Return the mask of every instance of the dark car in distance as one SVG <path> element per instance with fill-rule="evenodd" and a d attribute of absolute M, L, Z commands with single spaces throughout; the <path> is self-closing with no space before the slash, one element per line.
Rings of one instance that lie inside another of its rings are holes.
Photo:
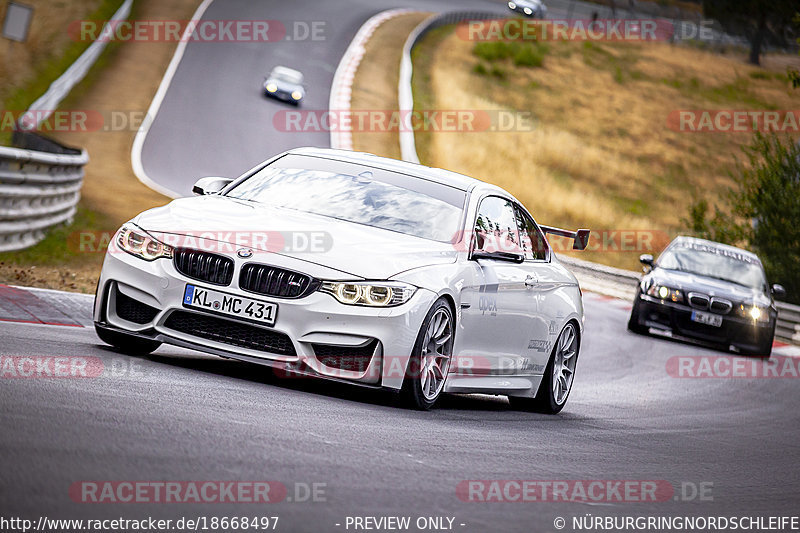
<path fill-rule="evenodd" d="M 642 255 L 639 260 L 650 269 L 643 277 L 637 289 L 627 329 L 644 335 L 653 329 L 713 344 L 724 348 L 755 355 L 769 356 L 771 352 L 777 316 L 774 297 L 786 295 L 784 288 L 778 284 L 769 286 L 760 260 L 755 254 L 739 248 L 698 238 L 679 236 L 669 244 L 656 262 L 651 255 Z"/>

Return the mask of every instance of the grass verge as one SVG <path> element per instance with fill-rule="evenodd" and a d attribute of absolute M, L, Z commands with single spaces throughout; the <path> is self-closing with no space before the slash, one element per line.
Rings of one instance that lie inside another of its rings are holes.
<path fill-rule="evenodd" d="M 58 132 L 52 137 L 69 146 L 83 147 L 89 152 L 90 162 L 85 168 L 85 177 L 77 215 L 72 224 L 53 229 L 44 241 L 26 250 L 0 254 L 0 283 L 19 284 L 93 293 L 103 259 L 103 253 L 97 251 L 97 245 L 121 224 L 143 210 L 166 203 L 170 200 L 140 183 L 133 173 L 130 162 L 130 151 L 136 129 L 124 127 L 124 131 Z M 96 111 L 107 116 L 111 111 L 143 115 L 147 110 L 175 49 L 176 43 L 162 42 L 129 41 L 122 43 L 111 43 L 86 77 L 61 105 L 61 109 L 79 109 Z M 190 19 L 200 0 L 177 0 L 170 2 L 155 0 L 136 0 L 131 17 L 142 20 L 183 20 Z"/>

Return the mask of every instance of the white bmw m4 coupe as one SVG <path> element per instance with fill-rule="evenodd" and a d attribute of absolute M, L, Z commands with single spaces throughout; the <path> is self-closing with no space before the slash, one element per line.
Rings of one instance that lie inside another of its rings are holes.
<path fill-rule="evenodd" d="M 195 195 L 140 214 L 117 230 L 106 254 L 94 306 L 94 320 L 99 338 L 127 354 L 147 354 L 166 343 L 271 367 L 290 377 L 316 377 L 398 391 L 410 407 L 430 409 L 444 392 L 507 395 L 516 407 L 554 414 L 564 407 L 573 384 L 583 331 L 583 306 L 578 282 L 553 254 L 545 233 L 553 233 L 574 239 L 574 249 L 586 248 L 589 230 L 566 231 L 538 225 L 520 202 L 501 188 L 452 172 L 360 153 L 301 147 L 276 156 L 235 179 L 207 177 L 194 184 Z"/>

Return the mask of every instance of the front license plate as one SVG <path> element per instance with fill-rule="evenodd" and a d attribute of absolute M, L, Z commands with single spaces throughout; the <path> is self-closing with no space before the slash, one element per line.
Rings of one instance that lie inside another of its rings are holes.
<path fill-rule="evenodd" d="M 714 327 L 720 327 L 722 323 L 722 316 L 711 313 L 707 313 L 698 311 L 692 311 L 691 320 L 703 324 L 710 325 Z"/>
<path fill-rule="evenodd" d="M 276 304 L 261 301 L 245 297 L 229 294 L 211 289 L 203 288 L 188 284 L 186 284 L 183 302 L 184 307 L 202 310 L 256 322 L 269 326 L 273 326 L 276 320 L 278 308 Z"/>

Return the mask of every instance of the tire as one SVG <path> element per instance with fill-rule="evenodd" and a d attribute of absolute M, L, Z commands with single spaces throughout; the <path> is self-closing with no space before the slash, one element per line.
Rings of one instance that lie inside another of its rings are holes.
<path fill-rule="evenodd" d="M 120 352 L 129 355 L 148 355 L 160 347 L 161 342 L 145 339 L 115 331 L 109 330 L 95 324 L 95 329 L 98 336 L 103 342 L 112 346 Z"/>
<path fill-rule="evenodd" d="M 414 345 L 401 392 L 404 405 L 413 409 L 428 410 L 434 406 L 441 395 L 447 377 L 452 356 L 455 326 L 452 310 L 445 299 L 441 298 L 434 303 L 423 322 Z"/>
<path fill-rule="evenodd" d="M 632 332 L 637 334 L 644 335 L 648 333 L 649 329 L 645 326 L 639 325 L 639 307 L 638 303 L 639 297 L 639 292 L 637 291 L 634 302 L 629 319 L 627 325 L 627 329 Z"/>
<path fill-rule="evenodd" d="M 578 331 L 574 323 L 570 322 L 563 329 L 554 346 L 538 391 L 535 398 L 509 397 L 509 401 L 512 407 L 528 411 L 549 414 L 557 414 L 562 410 L 567 400 L 572 387 L 580 348 L 580 341 Z M 558 383 L 559 390 L 554 386 Z M 569 375 L 564 374 L 565 369 Z"/>

